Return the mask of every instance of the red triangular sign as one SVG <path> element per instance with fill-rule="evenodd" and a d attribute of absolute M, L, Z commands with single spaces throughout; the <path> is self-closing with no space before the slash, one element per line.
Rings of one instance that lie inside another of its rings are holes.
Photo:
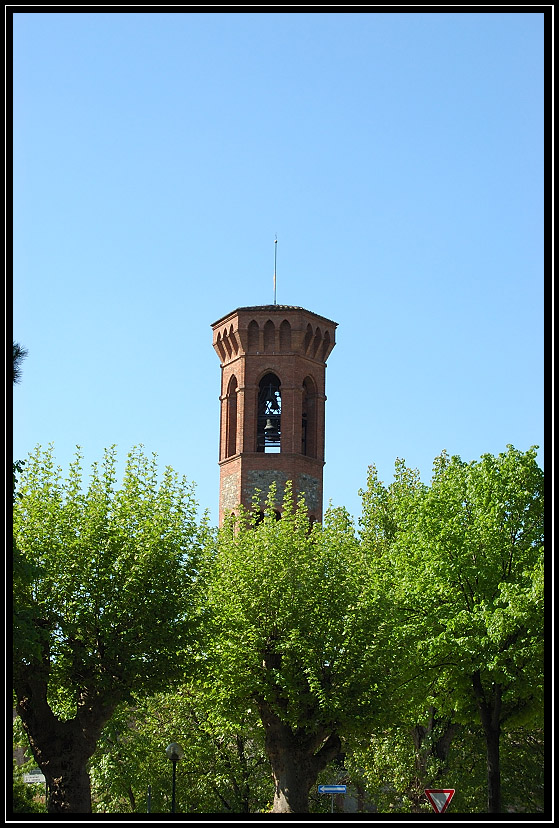
<path fill-rule="evenodd" d="M 443 813 L 447 808 L 455 792 L 455 789 L 426 789 L 425 793 L 434 809 L 438 813 Z"/>

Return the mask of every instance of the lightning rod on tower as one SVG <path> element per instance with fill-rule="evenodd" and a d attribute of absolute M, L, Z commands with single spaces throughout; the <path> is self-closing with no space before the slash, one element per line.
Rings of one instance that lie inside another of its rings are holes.
<path fill-rule="evenodd" d="M 273 279 L 274 285 L 274 305 L 276 305 L 276 276 L 277 254 L 277 233 L 275 237 L 274 248 L 274 275 Z"/>

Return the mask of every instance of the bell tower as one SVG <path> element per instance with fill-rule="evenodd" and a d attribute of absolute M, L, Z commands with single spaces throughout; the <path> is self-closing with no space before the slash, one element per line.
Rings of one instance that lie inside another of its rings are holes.
<path fill-rule="evenodd" d="M 272 482 L 277 484 L 277 510 L 280 514 L 286 480 L 292 480 L 295 495 L 304 494 L 311 520 L 322 520 L 325 415 L 325 381 L 326 361 L 334 346 L 337 323 L 299 307 L 274 304 L 239 308 L 213 323 L 213 346 L 221 362 L 221 404 L 219 457 L 220 473 L 219 525 L 229 511 L 235 512 L 239 504 L 251 508 L 255 489 L 262 492 L 262 509 Z"/>

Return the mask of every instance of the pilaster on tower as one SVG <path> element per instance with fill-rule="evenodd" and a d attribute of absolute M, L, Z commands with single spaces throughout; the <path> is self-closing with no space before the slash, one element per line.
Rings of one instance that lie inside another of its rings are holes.
<path fill-rule="evenodd" d="M 240 504 L 251 508 L 256 489 L 262 491 L 262 509 L 272 482 L 277 484 L 277 512 L 281 512 L 285 482 L 292 479 L 295 496 L 304 494 L 311 520 L 322 520 L 325 421 L 325 379 L 326 361 L 334 346 L 337 323 L 299 307 L 282 305 L 265 305 L 239 308 L 213 323 L 213 346 L 221 362 L 221 403 L 219 456 L 220 476 L 219 521 L 221 526 L 227 512 L 235 512 Z"/>

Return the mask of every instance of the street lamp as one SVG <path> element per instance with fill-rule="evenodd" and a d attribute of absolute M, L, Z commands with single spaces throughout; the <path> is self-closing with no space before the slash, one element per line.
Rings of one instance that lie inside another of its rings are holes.
<path fill-rule="evenodd" d="M 175 798 L 176 776 L 176 764 L 184 755 L 184 751 L 180 745 L 176 743 L 170 743 L 165 752 L 167 757 L 173 764 L 172 789 L 172 805 L 171 812 L 175 814 Z"/>

